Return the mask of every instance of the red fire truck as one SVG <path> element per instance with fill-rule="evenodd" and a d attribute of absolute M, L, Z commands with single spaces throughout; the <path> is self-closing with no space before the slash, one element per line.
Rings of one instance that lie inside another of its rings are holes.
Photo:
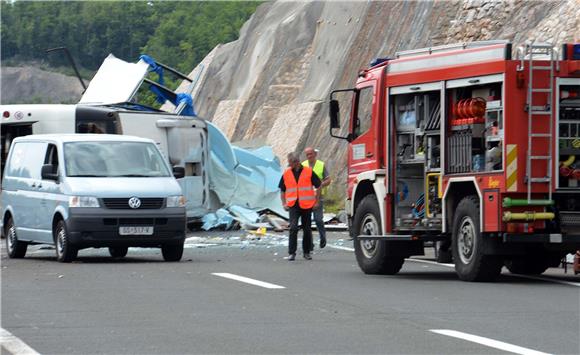
<path fill-rule="evenodd" d="M 516 58 L 512 58 L 512 45 L 505 41 L 484 41 L 397 52 L 394 58 L 375 59 L 368 69 L 360 70 L 355 88 L 335 90 L 330 94 L 330 133 L 334 137 L 348 140 L 348 186 L 346 207 L 358 265 L 367 274 L 395 274 L 400 270 L 406 257 L 424 254 L 424 242 L 434 242 L 439 263 L 453 261 L 459 278 L 468 281 L 489 281 L 499 275 L 504 264 L 512 273 L 540 274 L 559 263 L 565 255 L 580 249 L 580 44 L 566 44 L 559 50 L 548 44 L 527 44 L 517 49 Z M 350 113 L 348 134 L 342 137 L 334 133 L 339 126 L 339 96 L 352 95 L 351 106 L 343 104 L 342 114 Z"/>

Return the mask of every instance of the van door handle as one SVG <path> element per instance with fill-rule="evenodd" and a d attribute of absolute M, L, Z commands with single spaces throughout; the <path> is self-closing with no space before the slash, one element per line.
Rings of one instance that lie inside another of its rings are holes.
<path fill-rule="evenodd" d="M 39 183 L 37 187 L 40 188 L 42 188 L 42 183 Z"/>
<path fill-rule="evenodd" d="M 373 154 L 372 152 L 368 152 L 367 154 L 366 152 L 366 157 L 369 158 L 370 158 L 374 155 Z"/>
<path fill-rule="evenodd" d="M 34 188 L 36 188 L 36 183 L 34 183 L 36 182 L 32 183 L 31 187 Z"/>

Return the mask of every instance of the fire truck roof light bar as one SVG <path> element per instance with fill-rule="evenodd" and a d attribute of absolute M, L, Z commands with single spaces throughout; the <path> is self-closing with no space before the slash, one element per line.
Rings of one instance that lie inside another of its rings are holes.
<path fill-rule="evenodd" d="M 428 47 L 419 49 L 403 51 L 399 51 L 395 53 L 395 58 L 399 59 L 400 58 L 412 57 L 415 56 L 428 54 L 441 53 L 463 49 L 467 49 L 484 47 L 494 45 L 500 45 L 498 44 L 508 45 L 510 42 L 506 40 L 491 40 L 489 41 L 480 41 L 459 43 L 432 47 Z"/>

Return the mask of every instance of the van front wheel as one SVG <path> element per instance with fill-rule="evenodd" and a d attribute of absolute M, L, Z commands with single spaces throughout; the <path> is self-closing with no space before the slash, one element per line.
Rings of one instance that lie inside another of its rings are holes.
<path fill-rule="evenodd" d="M 10 258 L 24 258 L 26 253 L 28 244 L 24 242 L 18 241 L 16 230 L 14 223 L 12 218 L 9 218 L 8 222 L 7 222 L 5 231 L 6 239 L 7 253 Z"/>
<path fill-rule="evenodd" d="M 180 261 L 182 257 L 184 248 L 184 242 L 182 242 L 178 244 L 169 244 L 163 245 L 161 249 L 164 260 L 167 261 L 171 262 Z"/>
<path fill-rule="evenodd" d="M 58 223 L 55 229 L 55 237 L 56 251 L 57 261 L 65 263 L 68 263 L 72 261 L 76 258 L 78 253 L 78 249 L 72 245 L 71 246 L 65 223 L 61 219 Z"/>
<path fill-rule="evenodd" d="M 116 258 L 122 258 L 126 256 L 128 252 L 128 247 L 109 247 L 108 249 L 111 256 L 111 257 Z"/>

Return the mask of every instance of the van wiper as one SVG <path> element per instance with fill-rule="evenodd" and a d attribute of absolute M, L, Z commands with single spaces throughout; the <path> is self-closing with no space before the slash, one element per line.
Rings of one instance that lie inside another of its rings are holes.
<path fill-rule="evenodd" d="M 154 177 L 150 175 L 138 174 L 123 174 L 121 175 L 114 175 L 110 177 Z"/>
<path fill-rule="evenodd" d="M 68 177 L 107 177 L 103 175 L 86 174 L 76 174 L 74 175 L 68 175 Z"/>

